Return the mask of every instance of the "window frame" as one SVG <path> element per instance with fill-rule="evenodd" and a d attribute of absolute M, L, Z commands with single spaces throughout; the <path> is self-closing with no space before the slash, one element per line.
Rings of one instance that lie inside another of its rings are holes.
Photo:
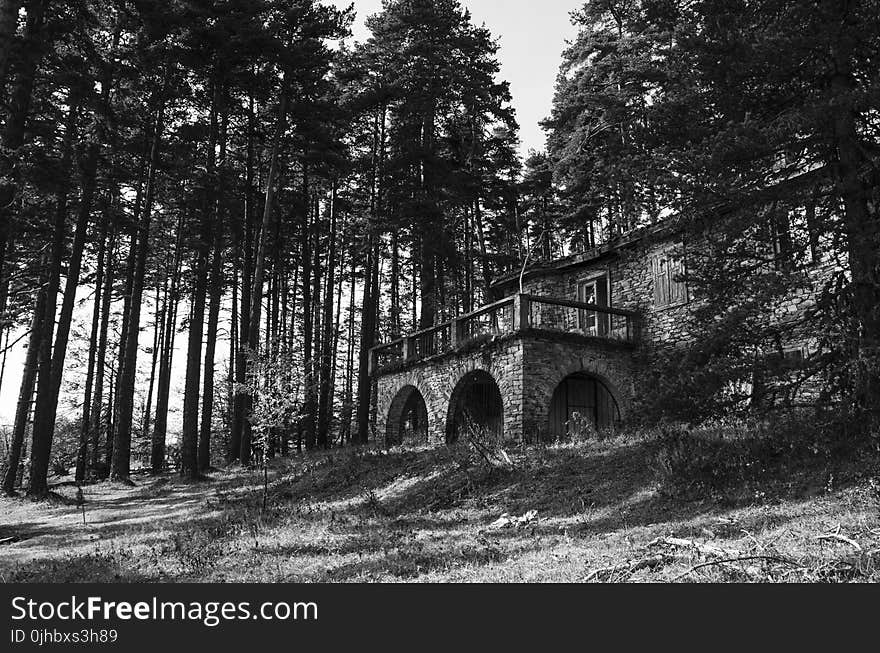
<path fill-rule="evenodd" d="M 594 271 L 578 278 L 576 282 L 576 302 L 591 303 L 602 306 L 599 302 L 598 284 L 603 278 L 605 282 L 606 300 L 605 307 L 612 308 L 612 301 L 610 275 L 610 269 L 600 271 Z M 599 313 L 595 311 L 579 310 L 577 318 L 578 329 L 588 335 L 596 337 L 605 337 L 612 331 L 608 313 L 601 318 Z M 593 284 L 596 301 L 592 302 L 585 302 L 585 294 L 582 289 Z M 594 325 L 588 330 L 585 324 L 588 315 L 593 317 Z M 600 322 L 604 322 L 604 333 L 600 326 Z"/>

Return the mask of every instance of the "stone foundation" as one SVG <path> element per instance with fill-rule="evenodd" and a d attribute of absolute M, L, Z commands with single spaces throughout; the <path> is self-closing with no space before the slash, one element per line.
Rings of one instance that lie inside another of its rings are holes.
<path fill-rule="evenodd" d="M 416 362 L 377 376 L 376 441 L 394 444 L 398 441 L 399 423 L 404 404 L 415 389 L 424 400 L 427 417 L 427 441 L 433 443 L 444 443 L 450 432 L 457 399 L 470 374 L 480 370 L 492 377 L 500 392 L 502 400 L 504 438 L 515 441 L 533 440 L 547 433 L 551 399 L 557 386 L 570 374 L 585 373 L 599 379 L 613 394 L 624 420 L 635 396 L 634 348 L 630 345 L 594 338 L 530 331 L 496 338 L 436 357 Z"/>

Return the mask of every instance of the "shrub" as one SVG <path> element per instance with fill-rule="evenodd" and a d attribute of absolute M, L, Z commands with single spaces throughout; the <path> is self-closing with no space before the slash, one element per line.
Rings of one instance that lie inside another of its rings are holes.
<path fill-rule="evenodd" d="M 651 444 L 651 467 L 663 493 L 680 498 L 698 497 L 729 500 L 760 498 L 797 484 L 827 486 L 833 478 L 851 473 L 860 474 L 859 468 L 871 469 L 877 462 L 877 453 L 872 441 L 847 429 L 833 419 L 819 419 L 805 415 L 789 414 L 759 422 L 715 422 L 696 428 L 665 426 L 659 429 Z"/>

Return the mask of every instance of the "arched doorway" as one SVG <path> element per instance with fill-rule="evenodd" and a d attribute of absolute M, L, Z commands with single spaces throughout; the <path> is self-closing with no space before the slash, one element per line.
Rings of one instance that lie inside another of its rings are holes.
<path fill-rule="evenodd" d="M 428 439 L 428 415 L 425 401 L 420 391 L 411 384 L 399 390 L 391 404 L 388 416 L 386 430 L 386 446 L 390 447 L 405 443 L 412 444 L 425 444 Z"/>
<path fill-rule="evenodd" d="M 476 370 L 464 376 L 455 387 L 451 397 L 447 422 L 447 443 L 453 443 L 469 429 L 473 428 L 487 431 L 496 436 L 501 436 L 503 429 L 503 404 L 501 394 L 497 384 L 491 375 L 481 370 Z"/>
<path fill-rule="evenodd" d="M 565 378 L 555 389 L 550 405 L 549 434 L 552 439 L 566 438 L 586 428 L 607 429 L 620 421 L 620 410 L 616 399 L 607 386 L 600 379 L 585 373 L 576 373 Z"/>

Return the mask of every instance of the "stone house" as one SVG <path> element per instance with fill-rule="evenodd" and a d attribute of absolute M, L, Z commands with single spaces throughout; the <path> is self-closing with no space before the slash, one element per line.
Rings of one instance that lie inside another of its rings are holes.
<path fill-rule="evenodd" d="M 675 345 L 687 339 L 686 319 L 693 306 L 692 294 L 681 277 L 687 258 L 680 237 L 651 228 L 634 232 L 589 251 L 526 269 L 523 274 L 501 279 L 493 285 L 494 302 L 471 313 L 372 350 L 371 371 L 375 384 L 375 436 L 390 446 L 403 442 L 455 441 L 464 428 L 481 427 L 513 439 L 553 439 L 579 428 L 604 428 L 626 418 L 636 404 L 646 351 Z M 801 310 L 810 297 L 795 297 L 780 311 Z M 806 345 L 798 341 L 789 347 L 794 353 Z"/>

